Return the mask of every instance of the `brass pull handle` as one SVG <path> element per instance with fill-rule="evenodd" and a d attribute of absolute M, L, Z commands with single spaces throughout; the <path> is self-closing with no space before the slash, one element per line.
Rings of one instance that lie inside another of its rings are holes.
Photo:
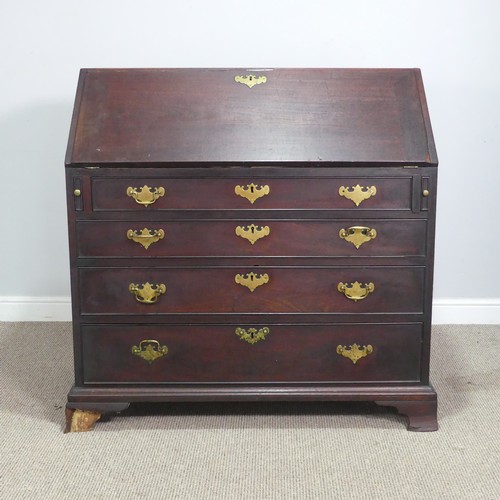
<path fill-rule="evenodd" d="M 150 364 L 159 358 L 164 356 L 168 353 L 168 349 L 166 345 L 160 346 L 160 343 L 156 340 L 148 339 L 146 340 L 142 340 L 139 344 L 139 346 L 133 345 L 131 351 L 132 353 L 140 357 Z"/>
<path fill-rule="evenodd" d="M 377 234 L 376 230 L 368 227 L 360 226 L 353 226 L 346 229 L 340 229 L 339 234 L 340 238 L 352 243 L 357 249 L 364 243 L 376 238 Z"/>
<path fill-rule="evenodd" d="M 165 233 L 162 229 L 149 231 L 151 230 L 145 228 L 139 231 L 129 229 L 127 232 L 127 238 L 142 245 L 147 250 L 151 244 L 159 241 L 159 240 L 164 238 Z"/>
<path fill-rule="evenodd" d="M 252 205 L 257 199 L 269 194 L 270 192 L 270 188 L 268 185 L 260 186 L 260 187 L 253 183 L 252 183 L 244 187 L 239 185 L 235 186 L 235 194 L 249 200 Z"/>
<path fill-rule="evenodd" d="M 358 183 L 356 186 L 349 188 L 344 186 L 340 186 L 338 194 L 354 202 L 356 206 L 359 206 L 361 202 L 371 197 L 376 195 L 377 191 L 376 186 L 365 187 L 361 187 Z"/>
<path fill-rule="evenodd" d="M 246 287 L 252 292 L 258 287 L 265 284 L 269 282 L 269 274 L 262 274 L 259 276 L 251 271 L 245 275 L 235 274 L 235 281 L 236 283 Z"/>
<path fill-rule="evenodd" d="M 129 291 L 135 295 L 137 301 L 144 304 L 153 304 L 157 302 L 159 296 L 166 293 L 166 286 L 163 284 L 158 284 L 154 286 L 148 282 L 141 285 L 132 283 L 129 286 Z"/>
<path fill-rule="evenodd" d="M 373 349 L 372 345 L 368 345 L 360 346 L 355 343 L 348 347 L 346 346 L 338 345 L 336 350 L 338 354 L 347 358 L 351 360 L 355 364 L 360 359 L 372 353 Z"/>
<path fill-rule="evenodd" d="M 252 345 L 262 340 L 265 340 L 266 336 L 270 333 L 270 329 L 267 327 L 260 328 L 258 331 L 256 328 L 249 328 L 248 330 L 238 327 L 235 331 L 236 334 L 240 339 L 245 341 Z"/>
<path fill-rule="evenodd" d="M 339 292 L 344 294 L 346 298 L 347 298 L 356 302 L 359 300 L 365 299 L 367 296 L 375 290 L 375 285 L 371 282 L 363 285 L 356 281 L 350 284 L 350 286 L 346 283 L 340 282 L 337 287 Z"/>
<path fill-rule="evenodd" d="M 267 81 L 267 77 L 262 75 L 261 76 L 249 75 L 243 76 L 239 75 L 234 77 L 234 79 L 237 83 L 241 83 L 251 88 L 256 85 L 264 83 L 268 82 Z"/>
<path fill-rule="evenodd" d="M 235 229 L 235 233 L 236 235 L 248 240 L 252 245 L 258 240 L 267 236 L 270 234 L 270 229 L 267 225 L 259 228 L 254 224 L 252 224 L 248 226 L 247 225 L 246 229 L 242 226 L 237 226 Z"/>
<path fill-rule="evenodd" d="M 162 187 L 150 187 L 146 185 L 140 188 L 127 187 L 126 194 L 134 199 L 137 203 L 141 205 L 148 206 L 156 202 L 159 197 L 163 197 L 165 193 L 165 189 Z"/>

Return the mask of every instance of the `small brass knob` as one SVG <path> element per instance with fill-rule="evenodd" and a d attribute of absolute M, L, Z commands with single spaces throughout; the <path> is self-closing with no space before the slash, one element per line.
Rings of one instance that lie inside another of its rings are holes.
<path fill-rule="evenodd" d="M 426 190 L 423 190 L 422 194 L 424 197 L 428 197 L 430 193 L 429 190 L 425 189 Z"/>
<path fill-rule="evenodd" d="M 79 189 L 75 189 L 74 191 L 74 195 L 78 197 L 81 196 L 81 190 Z"/>

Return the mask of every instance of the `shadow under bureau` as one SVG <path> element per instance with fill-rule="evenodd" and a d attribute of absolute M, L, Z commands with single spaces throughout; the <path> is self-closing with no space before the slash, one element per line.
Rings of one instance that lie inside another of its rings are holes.
<path fill-rule="evenodd" d="M 272 70 L 216 69 L 83 69 L 80 75 L 66 159 L 75 367 L 75 384 L 68 394 L 67 430 L 88 430 L 103 413 L 120 412 L 135 402 L 299 400 L 368 401 L 394 407 L 407 416 L 410 430 L 437 430 L 437 396 L 429 382 L 429 371 L 437 158 L 419 69 L 276 69 Z"/>

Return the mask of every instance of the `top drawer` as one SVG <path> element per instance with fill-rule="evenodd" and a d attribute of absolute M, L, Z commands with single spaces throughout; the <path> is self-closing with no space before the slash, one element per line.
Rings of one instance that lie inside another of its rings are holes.
<path fill-rule="evenodd" d="M 118 178 L 92 178 L 92 205 L 94 211 L 143 211 L 206 209 L 210 210 L 279 209 L 375 210 L 411 210 L 412 177 L 370 177 L 360 176 L 355 177 L 321 178 L 278 178 L 262 179 L 242 178 L 238 179 L 190 178 L 146 178 L 142 177 Z"/>

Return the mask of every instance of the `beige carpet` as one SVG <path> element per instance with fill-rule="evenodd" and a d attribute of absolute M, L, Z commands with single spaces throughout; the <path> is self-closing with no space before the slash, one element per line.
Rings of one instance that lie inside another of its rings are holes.
<path fill-rule="evenodd" d="M 0 443 L 0 499 L 228 499 L 489 499 L 500 499 L 500 326 L 440 326 L 433 329 L 432 381 L 439 394 L 439 431 L 434 433 L 411 433 L 406 431 L 403 418 L 384 408 L 375 408 L 368 404 L 311 403 L 304 406 L 299 403 L 140 405 L 106 422 L 98 422 L 93 433 L 63 434 L 63 409 L 67 392 L 72 382 L 72 353 L 69 323 L 0 323 L 0 382 L 1 386 Z"/>

